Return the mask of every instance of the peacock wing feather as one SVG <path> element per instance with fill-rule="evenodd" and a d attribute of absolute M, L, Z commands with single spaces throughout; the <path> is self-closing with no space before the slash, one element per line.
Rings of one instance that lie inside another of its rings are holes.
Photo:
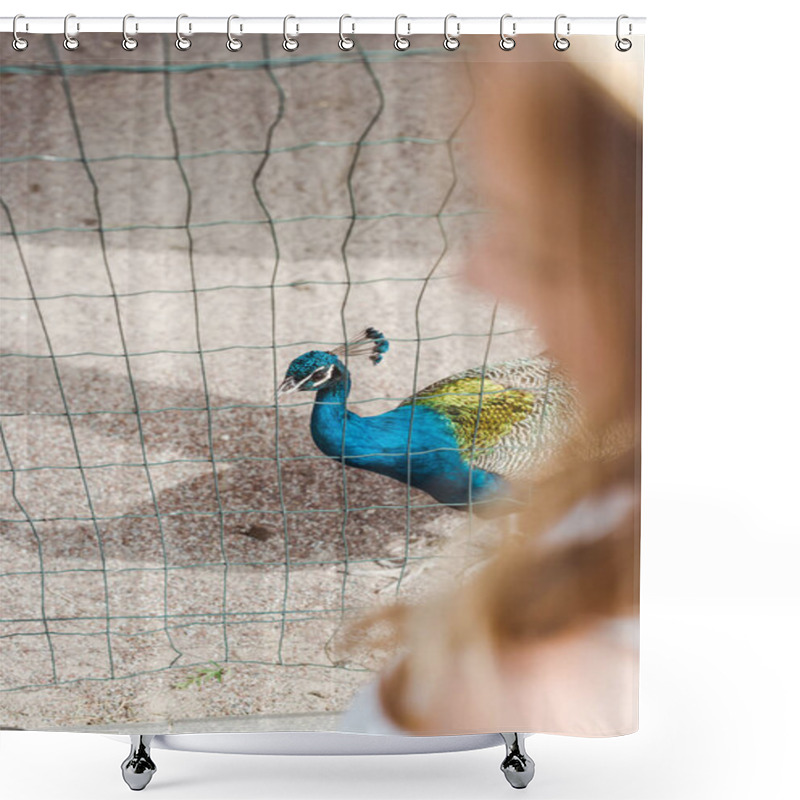
<path fill-rule="evenodd" d="M 548 357 L 538 356 L 532 359 L 519 359 L 468 370 L 441 380 L 421 390 L 400 405 L 424 405 L 449 419 L 463 459 L 475 467 L 509 478 L 529 472 L 549 457 L 569 433 L 576 421 L 576 405 L 572 389 Z"/>

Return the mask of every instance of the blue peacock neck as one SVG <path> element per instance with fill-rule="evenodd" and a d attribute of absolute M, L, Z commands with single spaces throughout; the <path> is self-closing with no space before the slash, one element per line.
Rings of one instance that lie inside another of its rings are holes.
<path fill-rule="evenodd" d="M 340 412 L 346 409 L 346 402 L 351 390 L 352 383 L 348 372 L 343 365 L 339 368 L 341 372 L 341 377 L 333 383 L 320 389 L 316 392 L 314 412 L 320 406 L 329 406 L 338 408 Z"/>
<path fill-rule="evenodd" d="M 351 379 L 343 364 L 339 364 L 340 378 L 336 382 L 317 391 L 311 419 L 311 434 L 318 448 L 328 456 L 339 459 L 346 457 L 348 464 L 394 476 L 400 470 L 404 481 L 406 476 L 409 428 L 408 408 L 395 409 L 380 415 L 363 417 L 347 408 L 347 401 L 351 388 Z"/>
<path fill-rule="evenodd" d="M 479 500 L 496 489 L 500 478 L 479 469 L 470 471 L 464 461 L 453 435 L 451 423 L 443 415 L 418 404 L 412 417 L 411 404 L 403 404 L 379 415 L 363 417 L 347 409 L 347 400 L 351 387 L 351 379 L 343 364 L 338 363 L 339 379 L 317 391 L 311 419 L 311 433 L 316 445 L 326 456 L 345 462 L 349 466 L 380 473 L 425 490 L 441 502 L 461 506 L 469 500 L 468 484 L 472 482 L 473 489 L 472 500 Z"/>
<path fill-rule="evenodd" d="M 352 384 L 349 372 L 341 362 L 337 366 L 341 374 L 338 380 L 320 389 L 316 393 L 311 422 L 311 432 L 317 446 L 328 456 L 342 457 L 343 431 L 353 422 L 358 423 L 361 419 L 358 415 L 347 410 L 347 399 L 350 393 Z"/>

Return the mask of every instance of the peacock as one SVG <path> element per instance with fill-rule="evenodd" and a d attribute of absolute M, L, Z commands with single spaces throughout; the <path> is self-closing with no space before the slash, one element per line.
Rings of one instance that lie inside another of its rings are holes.
<path fill-rule="evenodd" d="M 372 326 L 347 343 L 330 351 L 311 350 L 292 360 L 277 393 L 280 397 L 296 391 L 316 391 L 310 427 L 314 443 L 326 455 L 349 466 L 376 472 L 425 491 L 438 502 L 461 509 L 473 507 L 477 513 L 489 516 L 510 502 L 512 480 L 535 469 L 553 453 L 574 427 L 578 413 L 574 392 L 552 359 L 545 355 L 506 361 L 466 370 L 433 383 L 385 413 L 363 417 L 346 408 L 352 380 L 343 360 L 367 356 L 377 366 L 390 347 L 387 338 Z"/>

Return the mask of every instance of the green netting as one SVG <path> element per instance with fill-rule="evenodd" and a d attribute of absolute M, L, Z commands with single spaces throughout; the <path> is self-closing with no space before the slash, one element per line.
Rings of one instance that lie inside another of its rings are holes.
<path fill-rule="evenodd" d="M 524 326 L 498 322 L 496 306 L 472 329 L 433 330 L 422 313 L 431 287 L 457 281 L 449 224 L 481 213 L 461 196 L 453 203 L 460 177 L 454 152 L 471 106 L 470 96 L 459 97 L 447 135 L 412 131 L 398 112 L 393 136 L 375 133 L 386 114 L 387 98 L 378 66 L 427 57 L 427 49 L 400 54 L 386 49 L 270 56 L 268 37 L 262 38 L 262 59 L 182 62 L 168 36 L 161 41 L 162 64 L 82 63 L 73 56 L 66 64 L 55 37 L 47 37 L 47 63 L 4 61 L 0 73 L 12 100 L 12 80 L 35 79 L 40 91 L 59 91 L 72 141 L 59 152 L 16 152 L 0 157 L 0 169 L 36 169 L 36 182 L 64 180 L 60 169 L 79 168 L 90 190 L 79 198 L 87 220 L 79 224 L 27 224 L 31 214 L 18 193 L 2 198 L 3 272 L 24 275 L 24 290 L 13 276 L 2 298 L 5 326 L 21 307 L 40 347 L 2 347 L 0 367 L 25 374 L 26 397 L 12 396 L 0 413 L 0 428 L 8 493 L 0 519 L 9 546 L 35 555 L 3 563 L 0 580 L 7 598 L 28 596 L 28 614 L 0 613 L 0 641 L 31 642 L 15 658 L 30 657 L 32 680 L 20 680 L 16 671 L 0 687 L 1 692 L 185 670 L 208 663 L 296 666 L 362 671 L 368 667 L 323 655 L 341 617 L 368 604 L 371 584 L 357 577 L 361 564 L 390 568 L 390 594 L 400 593 L 409 566 L 437 558 L 434 548 L 420 546 L 417 534 L 442 507 L 409 486 L 374 498 L 361 488 L 371 477 L 339 466 L 340 503 L 299 504 L 295 485 L 303 472 L 331 462 L 309 445 L 306 453 L 287 450 L 284 426 L 290 417 L 271 400 L 289 359 L 304 349 L 334 347 L 356 332 L 349 314 L 352 291 L 378 286 L 414 286 L 414 300 L 401 311 L 411 319 L 407 334 L 389 336 L 413 367 L 398 390 L 350 399 L 372 414 L 376 404 L 402 400 L 423 384 L 424 346 L 474 342 L 485 366 L 495 339 L 523 335 Z M 161 111 L 172 153 L 150 152 L 140 142 L 129 152 L 98 154 L 86 140 L 85 125 L 74 97 L 76 82 L 142 74 L 162 77 Z M 263 148 L 223 147 L 194 151 L 186 142 L 188 125 L 175 117 L 187 99 L 175 82 L 190 74 L 249 73 L 269 98 Z M 361 70 L 366 77 L 357 103 L 369 110 L 359 128 L 345 138 L 314 137 L 276 144 L 296 100 L 283 87 L 292 75 L 321 63 Z M 429 212 L 400 207 L 378 211 L 362 208 L 355 186 L 364 153 L 399 147 L 413 165 L 412 148 L 444 153 L 436 205 Z M 274 157 L 321 151 L 349 153 L 342 189 L 348 207 L 281 216 L 263 179 Z M 119 223 L 120 213 L 109 214 L 106 168 L 141 170 L 145 164 L 173 169 L 183 218 L 178 221 Z M 390 221 L 434 224 L 434 233 L 403 227 L 406 243 L 418 234 L 428 245 L 419 274 L 366 274 L 363 265 L 353 271 L 353 236 L 367 226 Z M 121 286 L 110 255 L 110 237 L 163 235 L 188 269 L 183 286 Z M 273 250 L 261 258 L 261 281 L 229 280 L 222 269 L 210 281 L 198 253 L 198 235 L 219 230 L 246 237 L 253 230 L 266 232 Z M 129 330 L 127 302 L 185 296 L 191 303 L 191 344 L 141 348 L 141 334 Z M 248 159 L 253 216 L 228 218 L 224 199 L 216 205 L 216 218 L 198 217 L 196 166 L 224 170 L 224 159 Z M 202 299 L 238 293 L 255 297 L 268 323 L 269 341 L 214 344 Z M 284 254 L 286 229 L 308 222 L 337 225 L 339 275 L 324 277 L 300 274 L 304 259 Z M 309 335 L 285 340 L 279 322 L 284 293 L 315 289 L 336 292 L 323 312 L 339 319 L 338 337 Z M 55 303 L 102 302 L 116 333 L 105 349 L 62 346 L 76 336 L 52 336 Z M 218 360 L 249 356 L 264 358 L 272 376 L 262 402 L 219 396 Z M 89 253 L 97 266 L 86 284 L 52 290 L 39 242 Z M 168 357 L 198 375 L 200 392 L 166 391 L 172 401 L 153 406 L 151 381 L 137 377 L 140 366 Z M 112 390 L 126 399 L 110 407 L 100 407 L 74 390 L 84 365 L 98 358 L 122 365 Z M 233 477 L 244 482 L 260 467 L 270 468 L 271 501 L 238 507 L 230 501 L 225 469 L 243 469 Z M 185 485 L 208 478 L 199 507 L 179 502 L 163 486 L 164 470 L 188 470 Z M 125 475 L 143 477 L 148 501 L 124 512 L 109 501 L 108 474 L 126 491 Z M 36 436 L 64 423 L 57 463 L 33 463 L 19 443 L 42 447 Z M 299 577 L 319 566 L 337 571 L 318 593 L 323 604 L 294 602 Z M 301 634 L 288 646 L 289 633 L 301 623 L 327 621 L 318 657 L 302 658 Z M 85 456 L 87 436 L 99 431 L 125 440 L 127 458 Z M 207 557 L 196 558 L 173 525 L 212 520 L 217 544 L 198 536 L 196 544 Z M 241 544 L 243 525 L 252 538 L 266 519 L 276 521 L 266 557 Z M 255 586 L 261 573 L 273 579 L 247 608 L 234 584 L 244 573 Z M 364 531 L 380 530 L 387 519 L 398 529 L 391 549 L 363 545 Z M 264 421 L 258 445 L 239 455 L 227 442 Z M 306 535 L 298 549 L 296 520 L 308 517 L 320 520 L 322 546 Z M 70 597 L 60 579 L 87 582 L 87 602 L 71 599 L 59 609 L 58 592 Z M 99 641 L 79 667 L 61 640 Z M 195 648 L 185 634 L 193 629 L 218 632 L 219 639 Z M 290 412 L 302 415 L 306 438 L 310 402 L 298 397 Z M 29 483 L 37 478 L 59 487 L 52 500 L 38 502 L 46 483 Z M 140 564 L 130 559 L 139 535 L 148 545 Z M 176 591 L 190 592 L 197 580 L 198 611 Z M 141 664 L 134 655 L 143 646 L 159 653 Z M 264 629 L 245 644 L 235 631 Z M 54 543 L 72 536 L 80 543 L 53 549 Z M 35 610 L 30 602 L 31 579 L 37 582 Z M 40 392 L 53 378 L 56 393 Z M 24 435 L 8 427 L 24 421 Z M 120 585 L 132 593 L 122 605 Z M 49 365 L 50 377 L 33 364 Z M 454 68 L 469 76 L 467 63 Z"/>

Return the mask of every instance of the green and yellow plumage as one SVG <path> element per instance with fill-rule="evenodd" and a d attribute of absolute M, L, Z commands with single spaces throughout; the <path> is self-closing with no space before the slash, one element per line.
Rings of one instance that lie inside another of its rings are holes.
<path fill-rule="evenodd" d="M 463 377 L 444 380 L 424 389 L 416 395 L 416 404 L 426 406 L 447 416 L 453 425 L 457 442 L 462 449 L 475 449 L 481 451 L 494 446 L 531 412 L 535 402 L 532 394 L 513 389 L 508 389 L 492 380 L 478 377 Z M 479 414 L 481 423 L 476 430 Z M 412 403 L 410 399 L 405 401 L 404 405 Z"/>
<path fill-rule="evenodd" d="M 449 420 L 463 458 L 474 466 L 506 477 L 512 477 L 529 471 L 551 454 L 575 426 L 577 409 L 572 388 L 546 355 L 528 359 L 521 359 L 489 365 L 485 370 L 474 368 L 441 380 L 421 390 L 400 405 L 426 406 Z"/>

